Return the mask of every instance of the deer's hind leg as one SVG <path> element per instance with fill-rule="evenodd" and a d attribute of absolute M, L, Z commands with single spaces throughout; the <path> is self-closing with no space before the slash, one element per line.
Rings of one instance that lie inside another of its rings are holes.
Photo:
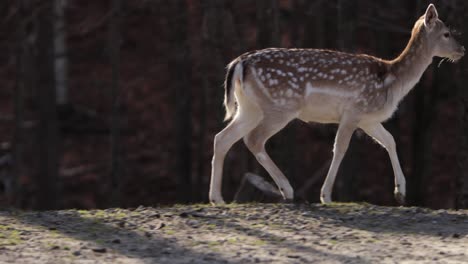
<path fill-rule="evenodd" d="M 286 177 L 270 158 L 265 149 L 265 144 L 267 140 L 287 125 L 290 121 L 296 117 L 294 114 L 287 115 L 277 112 L 279 113 L 268 113 L 254 129 L 244 137 L 244 141 L 247 147 L 252 153 L 273 179 L 283 196 L 284 200 L 291 201 L 294 197 L 294 191 Z"/>
<path fill-rule="evenodd" d="M 225 157 L 232 145 L 247 134 L 254 128 L 255 128 L 260 121 L 263 115 L 261 110 L 244 96 L 242 92 L 237 92 L 236 97 L 238 104 L 238 110 L 233 120 L 220 132 L 215 136 L 214 143 L 214 152 L 212 162 L 212 167 L 209 196 L 209 199 L 212 204 L 225 204 L 221 193 L 222 181 L 223 165 Z"/>

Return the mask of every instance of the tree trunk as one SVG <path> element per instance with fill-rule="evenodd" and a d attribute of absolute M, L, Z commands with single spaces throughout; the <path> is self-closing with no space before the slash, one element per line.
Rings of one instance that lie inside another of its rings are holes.
<path fill-rule="evenodd" d="M 278 0 L 256 0 L 257 14 L 257 48 L 277 47 L 280 45 L 280 41 L 279 18 L 279 5 Z"/>
<path fill-rule="evenodd" d="M 468 91 L 465 83 L 464 78 L 457 78 L 456 84 L 458 89 L 458 112 L 459 124 L 458 128 L 460 131 L 459 147 L 457 155 L 457 159 L 459 167 L 459 171 L 456 178 L 456 190 L 455 207 L 458 209 L 468 209 Z M 460 8 L 460 12 L 457 14 L 464 14 L 463 20 L 466 28 L 468 26 L 468 22 L 466 13 L 468 8 L 468 6 L 465 1 Z M 466 59 L 462 59 L 458 67 L 460 69 L 465 69 L 468 67 L 468 63 Z M 462 43 L 468 43 L 468 34 L 463 34 Z M 457 74 L 462 75 L 462 70 Z"/>
<path fill-rule="evenodd" d="M 198 191 L 193 194 L 193 200 L 200 201 L 205 197 L 207 192 L 203 190 L 205 175 L 205 155 L 201 154 L 207 152 L 205 141 L 207 132 L 207 107 L 210 101 L 216 102 L 217 109 L 216 113 L 219 113 L 216 119 L 221 121 L 223 111 L 219 108 L 219 104 L 222 100 L 223 90 L 219 88 L 219 84 L 222 83 L 223 74 L 225 68 L 221 56 L 221 49 L 224 44 L 225 35 L 223 23 L 226 15 L 225 4 L 225 0 L 207 0 L 205 2 L 202 29 L 202 44 L 203 54 L 210 54 L 210 60 L 203 60 L 202 66 L 203 76 L 200 97 L 200 115 L 199 126 L 200 130 L 198 136 L 198 145 L 197 154 L 199 152 L 197 164 L 197 177 L 193 179 L 193 189 Z"/>
<path fill-rule="evenodd" d="M 18 79 L 17 88 L 15 92 L 15 125 L 13 165 L 15 178 L 12 183 L 12 187 L 15 193 L 14 202 L 18 207 L 31 207 L 31 200 L 36 201 L 37 196 L 35 195 L 34 190 L 39 188 L 37 184 L 37 179 L 39 172 L 39 152 L 38 127 L 40 122 L 36 122 L 32 125 L 26 126 L 28 119 L 40 120 L 39 113 L 30 111 L 27 109 L 39 109 L 39 101 L 40 89 L 37 88 L 38 83 L 37 78 L 38 73 L 36 59 L 37 41 L 35 36 L 37 36 L 37 19 L 36 6 L 34 2 L 30 0 L 22 0 L 18 1 L 19 9 L 18 23 L 19 25 L 17 33 L 18 41 Z M 20 180 L 23 175 L 32 177 L 32 183 L 22 185 Z"/>
<path fill-rule="evenodd" d="M 11 203 L 19 207 L 21 199 L 20 194 L 19 178 L 24 171 L 23 152 L 24 151 L 23 142 L 24 131 L 23 130 L 24 108 L 24 92 L 26 89 L 27 82 L 26 81 L 28 73 L 26 65 L 32 64 L 32 57 L 30 52 L 29 52 L 27 40 L 27 23 L 24 18 L 28 16 L 27 7 L 23 0 L 19 1 L 19 14 L 20 14 L 18 23 L 19 27 L 17 31 L 17 78 L 16 87 L 14 95 L 14 102 L 15 122 L 13 144 L 13 178 L 11 183 L 12 191 L 12 196 L 10 199 Z"/>
<path fill-rule="evenodd" d="M 191 166 L 192 162 L 191 157 L 192 126 L 191 119 L 191 95 L 190 86 L 191 67 L 189 50 L 188 27 L 188 13 L 186 1 L 180 0 L 170 1 L 171 11 L 172 14 L 177 14 L 177 23 L 173 23 L 173 32 L 171 38 L 174 56 L 171 57 L 170 68 L 174 90 L 175 120 L 175 125 L 176 167 L 175 171 L 177 176 L 179 195 L 179 202 L 187 202 L 191 200 L 192 180 Z"/>
<path fill-rule="evenodd" d="M 460 96 L 458 108 L 459 110 L 459 129 L 461 130 L 460 143 L 457 155 L 457 157 L 459 167 L 459 172 L 456 178 L 456 190 L 455 209 L 468 209 L 468 131 L 468 92 L 462 83 L 459 88 L 459 92 Z"/>
<path fill-rule="evenodd" d="M 325 22 L 326 12 L 325 12 L 328 8 L 327 3 L 324 3 L 324 1 L 306 1 L 305 2 L 304 10 L 306 10 L 304 25 L 304 41 L 303 45 L 307 48 L 326 48 L 326 38 L 325 29 L 326 31 Z"/>
<path fill-rule="evenodd" d="M 111 168 L 110 177 L 111 197 L 110 202 L 111 206 L 118 206 L 120 203 L 120 195 L 121 169 L 122 171 L 121 162 L 121 153 L 120 149 L 121 143 L 120 132 L 120 112 L 119 114 L 120 103 L 119 99 L 120 93 L 120 82 L 119 77 L 120 63 L 121 23 L 122 0 L 112 0 L 112 16 L 109 29 L 109 37 L 110 61 L 112 74 L 111 87 L 111 100 L 112 104 L 111 125 L 111 133 L 110 137 L 111 149 Z"/>
<path fill-rule="evenodd" d="M 56 99 L 57 105 L 64 105 L 68 104 L 68 63 L 67 54 L 66 35 L 67 31 L 66 30 L 65 11 L 67 0 L 54 0 L 54 51 L 55 59 L 54 61 L 55 73 Z"/>
<path fill-rule="evenodd" d="M 41 6 L 38 17 L 38 29 L 37 50 L 38 50 L 36 63 L 39 75 L 37 86 L 38 90 L 39 100 L 40 121 L 38 134 L 39 150 L 39 171 L 36 179 L 37 191 L 36 209 L 54 209 L 58 207 L 58 169 L 59 159 L 58 150 L 59 140 L 57 119 L 54 71 L 54 62 L 53 15 L 53 1 L 45 1 Z"/>

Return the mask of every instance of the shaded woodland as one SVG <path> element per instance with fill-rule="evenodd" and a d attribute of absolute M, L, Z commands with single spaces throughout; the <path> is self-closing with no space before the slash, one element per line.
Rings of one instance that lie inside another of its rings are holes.
<path fill-rule="evenodd" d="M 408 41 L 413 24 L 424 12 L 430 1 L 308 0 L 198 0 L 111 0 L 101 1 L 79 0 L 5 0 L 0 2 L 0 101 L 0 206 L 43 209 L 60 208 L 101 208 L 114 206 L 129 207 L 160 204 L 206 202 L 208 194 L 213 138 L 223 127 L 223 82 L 227 63 L 244 52 L 269 47 L 325 48 L 357 53 L 365 53 L 388 59 L 398 56 Z M 395 136 L 400 161 L 407 180 L 409 204 L 437 208 L 468 208 L 468 91 L 466 87 L 468 64 L 466 57 L 454 65 L 436 58 L 414 90 L 404 99 L 394 117 L 383 125 Z M 301 201 L 318 202 L 320 189 L 331 157 L 336 125 L 318 125 L 294 121 L 268 142 L 267 149 L 288 178 Z M 356 131 L 337 177 L 334 193 L 335 201 L 363 201 L 383 205 L 396 205 L 393 196 L 393 171 L 386 151 L 360 131 Z M 232 200 L 246 172 L 253 172 L 271 180 L 242 143 L 237 143 L 225 159 L 223 190 L 226 200 Z M 459 0 L 432 1 L 437 7 L 441 18 L 457 32 L 459 41 L 466 46 L 468 34 L 462 34 L 468 26 L 468 2 Z"/>

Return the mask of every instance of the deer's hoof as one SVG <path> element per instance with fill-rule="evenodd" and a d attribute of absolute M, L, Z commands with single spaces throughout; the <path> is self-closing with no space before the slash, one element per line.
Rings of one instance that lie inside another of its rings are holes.
<path fill-rule="evenodd" d="M 210 203 L 214 206 L 219 206 L 224 205 L 226 204 L 224 200 L 220 199 L 222 200 L 220 200 L 214 201 L 216 200 L 211 200 Z"/>
<path fill-rule="evenodd" d="M 322 204 L 328 204 L 332 202 L 331 198 L 329 197 L 323 196 L 322 195 L 320 199 Z"/>
<path fill-rule="evenodd" d="M 224 205 L 225 203 L 225 202 L 222 197 L 221 195 L 210 195 L 210 199 L 209 199 L 211 204 L 215 206 L 218 205 Z"/>
<path fill-rule="evenodd" d="M 280 188 L 280 192 L 285 202 L 287 201 L 291 201 L 291 203 L 294 199 L 294 192 L 291 186 L 289 186 L 285 188 Z"/>
<path fill-rule="evenodd" d="M 405 205 L 405 195 L 400 192 L 396 191 L 398 192 L 395 192 L 395 198 L 398 204 L 403 205 Z"/>

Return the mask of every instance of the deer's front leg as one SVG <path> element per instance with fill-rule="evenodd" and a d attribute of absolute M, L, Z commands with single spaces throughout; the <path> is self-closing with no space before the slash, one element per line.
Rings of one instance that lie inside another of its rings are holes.
<path fill-rule="evenodd" d="M 333 186 L 340 164 L 348 148 L 350 140 L 354 131 L 356 127 L 355 122 L 347 119 L 349 118 L 343 117 L 339 125 L 335 140 L 333 152 L 333 159 L 326 178 L 321 190 L 321 203 L 329 203 L 332 201 L 331 198 Z"/>
<path fill-rule="evenodd" d="M 382 126 L 383 125 L 379 123 L 361 127 L 367 134 L 373 138 L 386 149 L 389 155 L 395 176 L 395 198 L 400 204 L 404 204 L 405 200 L 406 190 L 406 183 L 405 178 L 400 165 L 397 155 L 396 149 L 396 145 L 393 136 Z"/>

